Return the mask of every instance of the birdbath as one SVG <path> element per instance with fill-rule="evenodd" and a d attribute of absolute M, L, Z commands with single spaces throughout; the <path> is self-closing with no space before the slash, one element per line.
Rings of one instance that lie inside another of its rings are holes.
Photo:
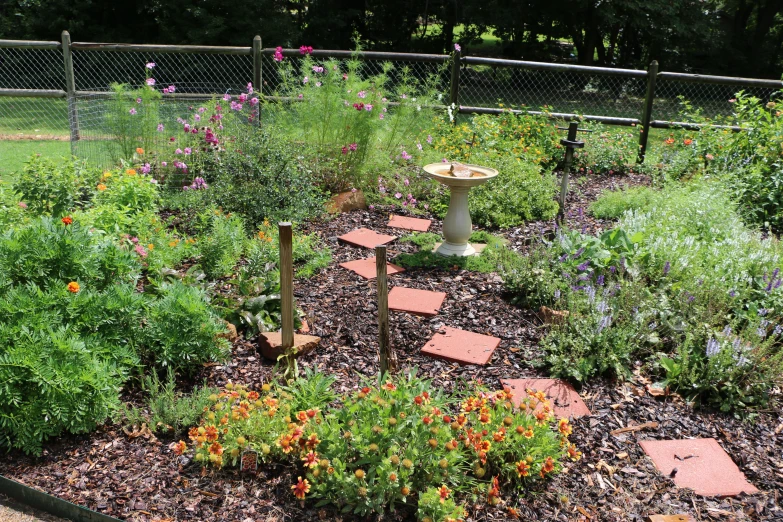
<path fill-rule="evenodd" d="M 468 242 L 472 232 L 472 224 L 468 204 L 468 194 L 471 188 L 482 184 L 499 174 L 496 169 L 469 164 L 433 163 L 422 167 L 429 177 L 449 187 L 450 191 L 450 201 L 448 211 L 443 222 L 443 231 L 444 241 L 436 251 L 439 255 L 448 256 L 470 256 L 475 254 L 476 250 Z"/>

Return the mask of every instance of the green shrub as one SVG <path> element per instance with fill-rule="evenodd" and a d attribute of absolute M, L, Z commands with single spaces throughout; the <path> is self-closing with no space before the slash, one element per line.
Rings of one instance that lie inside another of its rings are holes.
<path fill-rule="evenodd" d="M 246 255 L 247 264 L 243 267 L 246 274 L 252 276 L 260 276 L 266 274 L 270 268 L 279 265 L 279 246 L 278 227 L 264 220 L 259 227 L 253 240 L 249 242 Z M 293 230 L 292 258 L 295 268 L 296 277 L 309 278 L 328 266 L 332 258 L 332 252 L 315 233 L 307 234 L 300 234 Z"/>
<path fill-rule="evenodd" d="M 327 406 L 338 397 L 330 387 L 338 380 L 335 376 L 322 373 L 316 369 L 312 369 L 307 367 L 303 376 L 291 382 L 290 384 L 281 386 L 281 391 L 287 394 L 286 400 L 290 404 L 293 411 L 299 411 L 311 409 L 316 409 L 320 410 Z"/>
<path fill-rule="evenodd" d="M 140 266 L 136 258 L 99 233 L 91 231 L 76 221 L 70 224 L 60 220 L 53 221 L 49 218 L 40 218 L 25 225 L 13 228 L 0 237 L 0 285 L 33 283 L 45 289 L 53 284 L 65 286 L 70 282 L 78 282 L 91 288 L 101 290 L 116 281 L 131 281 L 137 277 Z"/>
<path fill-rule="evenodd" d="M 217 336 L 226 331 L 224 323 L 206 301 L 203 290 L 176 282 L 160 286 L 161 296 L 146 305 L 146 323 L 143 333 L 145 352 L 144 359 L 157 368 L 170 368 L 192 373 L 203 363 L 224 360 L 229 354 L 226 340 Z"/>
<path fill-rule="evenodd" d="M 110 85 L 114 95 L 109 100 L 106 121 L 108 128 L 113 140 L 105 145 L 115 164 L 123 160 L 131 160 L 137 153 L 137 149 L 141 149 L 140 155 L 153 150 L 156 144 L 158 132 L 157 127 L 161 122 L 159 113 L 162 95 L 152 86 L 144 84 L 135 88 L 126 84 L 115 84 Z M 145 68 L 145 77 L 150 78 L 154 73 L 154 69 Z"/>
<path fill-rule="evenodd" d="M 124 380 L 121 372 L 109 361 L 96 358 L 88 344 L 67 327 L 46 330 L 16 329 L 10 331 L 6 325 L 0 325 L 0 387 L 0 446 L 21 449 L 28 453 L 40 454 L 42 441 L 65 431 L 72 433 L 86 433 L 108 418 L 119 404 L 118 394 Z"/>
<path fill-rule="evenodd" d="M 205 236 L 201 239 L 199 248 L 201 253 L 200 265 L 209 279 L 215 279 L 230 275 L 238 262 L 244 250 L 244 246 L 247 241 L 242 219 L 235 215 L 226 215 L 218 212 L 212 216 L 211 225 Z"/>
<path fill-rule="evenodd" d="M 586 126 L 595 132 L 587 134 L 580 134 L 577 139 L 583 140 L 585 144 L 584 148 L 575 151 L 573 167 L 585 174 L 593 172 L 600 174 L 606 174 L 621 173 L 640 169 L 636 162 L 639 150 L 638 133 L 629 131 L 625 129 L 618 130 L 608 129 L 601 124 L 590 124 Z"/>
<path fill-rule="evenodd" d="M 36 214 L 49 214 L 55 217 L 63 216 L 78 206 L 85 203 L 93 181 L 98 176 L 86 167 L 86 163 L 74 160 L 62 161 L 53 161 L 36 155 L 31 157 L 24 167 L 13 185 L 13 189 L 17 192 L 29 211 Z"/>
<path fill-rule="evenodd" d="M 602 192 L 598 199 L 590 205 L 589 210 L 595 217 L 603 219 L 616 219 L 622 216 L 626 211 L 633 210 L 642 210 L 651 202 L 654 189 L 647 187 L 636 187 L 613 191 L 606 191 Z"/>
<path fill-rule="evenodd" d="M 96 204 L 124 210 L 132 214 L 156 211 L 159 200 L 158 184 L 152 178 L 140 174 L 134 169 L 127 169 L 108 172 L 104 172 L 95 198 Z"/>

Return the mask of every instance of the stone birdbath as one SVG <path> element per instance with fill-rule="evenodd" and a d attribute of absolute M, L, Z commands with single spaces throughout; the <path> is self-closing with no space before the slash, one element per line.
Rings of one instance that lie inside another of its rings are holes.
<path fill-rule="evenodd" d="M 471 188 L 482 184 L 499 174 L 495 169 L 470 164 L 434 163 L 422 167 L 429 177 L 449 187 L 450 191 L 450 201 L 448 211 L 443 222 L 443 230 L 444 242 L 437 248 L 436 253 L 445 256 L 470 256 L 476 254 L 476 249 L 468 243 L 472 230 L 472 224 L 468 204 L 468 194 Z"/>

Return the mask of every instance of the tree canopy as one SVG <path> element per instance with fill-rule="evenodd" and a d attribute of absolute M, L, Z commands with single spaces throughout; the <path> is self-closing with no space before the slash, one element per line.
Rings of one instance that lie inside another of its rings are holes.
<path fill-rule="evenodd" d="M 644 68 L 653 58 L 659 61 L 663 69 L 714 74 L 779 78 L 783 61 L 783 0 L 521 0 L 255 0 L 239 3 L 211 0 L 126 0 L 119 2 L 104 0 L 5 0 L 0 3 L 0 34 L 2 38 L 55 39 L 64 28 L 70 31 L 75 41 L 228 45 L 248 45 L 254 35 L 261 34 L 266 47 L 310 45 L 317 48 L 350 49 L 357 34 L 366 48 L 378 50 L 444 52 L 458 41 L 469 54 L 487 54 L 527 60 L 569 60 L 580 64 Z M 487 45 L 482 39 L 491 39 L 496 43 Z"/>

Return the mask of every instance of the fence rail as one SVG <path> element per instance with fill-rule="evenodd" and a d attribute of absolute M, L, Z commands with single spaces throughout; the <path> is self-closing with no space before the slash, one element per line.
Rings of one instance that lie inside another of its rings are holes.
<path fill-rule="evenodd" d="M 157 82 L 177 85 L 176 95 L 166 95 L 166 101 L 181 103 L 240 90 L 250 81 L 268 101 L 281 101 L 275 94 L 279 78 L 274 48 L 263 48 L 261 38 L 256 36 L 248 47 L 230 47 L 73 42 L 64 30 L 61 41 L 0 40 L 0 137 L 69 136 L 74 154 L 83 155 L 91 153 L 90 141 L 109 139 L 103 121 L 112 83 L 142 84 L 144 63 L 155 60 Z M 739 89 L 768 101 L 783 88 L 782 81 L 705 75 L 660 71 L 655 62 L 646 70 L 610 68 L 466 56 L 457 51 L 451 55 L 337 50 L 313 50 L 312 58 L 345 60 L 356 56 L 371 71 L 378 72 L 386 61 L 405 68 L 419 79 L 437 75 L 444 98 L 467 114 L 497 114 L 508 111 L 545 115 L 557 120 L 582 120 L 639 128 L 640 160 L 644 158 L 650 128 L 676 128 L 699 129 L 698 125 L 678 121 L 681 99 L 687 99 L 706 116 L 733 119 L 731 99 Z M 293 60 L 301 57 L 298 49 L 282 49 L 283 56 Z M 738 132 L 742 122 L 733 121 L 721 127 Z"/>

